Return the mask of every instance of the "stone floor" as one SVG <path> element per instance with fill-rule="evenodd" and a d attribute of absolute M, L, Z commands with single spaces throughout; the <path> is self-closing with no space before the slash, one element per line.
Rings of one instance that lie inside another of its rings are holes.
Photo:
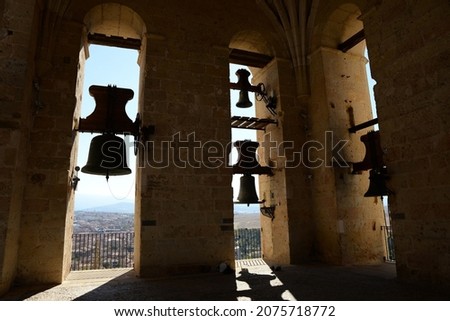
<path fill-rule="evenodd" d="M 31 287 L 15 288 L 4 296 L 0 300 L 64 301 L 68 300 L 109 301 L 115 300 L 138 301 L 177 301 L 181 300 L 198 301 L 260 300 L 274 301 L 281 300 L 334 301 L 354 301 L 369 300 L 373 301 L 394 300 L 410 301 L 415 300 L 450 300 L 450 293 L 439 291 L 432 287 L 416 287 L 398 282 L 396 278 L 395 265 L 389 263 L 373 266 L 331 266 L 317 265 L 269 267 L 261 259 L 238 261 L 235 273 L 222 274 L 218 272 L 160 279 L 144 279 L 135 277 L 133 269 L 120 269 L 72 272 L 67 280 L 60 285 L 49 287 Z"/>

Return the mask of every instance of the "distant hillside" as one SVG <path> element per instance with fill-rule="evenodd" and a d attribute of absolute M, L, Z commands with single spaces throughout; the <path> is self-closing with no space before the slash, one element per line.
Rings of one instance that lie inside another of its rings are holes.
<path fill-rule="evenodd" d="M 75 210 L 77 211 L 90 212 L 118 213 L 134 213 L 134 202 L 117 202 L 117 203 L 106 205 L 89 207 Z M 259 213 L 259 209 L 260 205 L 258 204 L 250 204 L 248 207 L 247 204 L 234 204 L 234 210 L 235 214 L 254 214 Z"/>
<path fill-rule="evenodd" d="M 255 214 L 260 212 L 260 205 L 258 204 L 250 204 L 248 207 L 247 204 L 234 204 L 234 213 L 237 214 Z"/>
<path fill-rule="evenodd" d="M 78 211 L 88 212 L 92 212 L 113 213 L 134 213 L 134 203 L 130 202 L 120 202 L 109 205 L 106 205 L 102 206 L 87 208 Z"/>
<path fill-rule="evenodd" d="M 134 212 L 134 199 L 127 198 L 121 199 L 116 198 L 111 195 L 100 195 L 90 194 L 76 193 L 75 198 L 75 211 L 85 211 L 93 209 L 97 211 L 102 210 L 101 207 L 108 206 L 107 211 L 111 210 L 110 206 L 113 206 L 112 211 L 115 207 L 122 210 L 123 204 L 120 203 L 129 203 L 125 206 L 128 213 L 129 212 Z"/>

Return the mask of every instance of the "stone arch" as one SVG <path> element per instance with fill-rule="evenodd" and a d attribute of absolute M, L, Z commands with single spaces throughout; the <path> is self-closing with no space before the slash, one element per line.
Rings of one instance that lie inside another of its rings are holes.
<path fill-rule="evenodd" d="M 274 55 L 274 51 L 269 43 L 259 32 L 251 30 L 246 30 L 244 31 L 240 31 L 235 34 L 230 41 L 229 47 L 235 49 L 239 49 L 258 53 L 267 55 L 272 56 Z"/>
<path fill-rule="evenodd" d="M 357 18 L 362 14 L 358 6 L 352 3 L 348 3 L 342 5 L 335 9 L 333 13 L 329 16 L 328 20 L 323 29 L 321 40 L 322 45 L 333 48 L 337 48 L 337 46 L 358 32 L 363 29 L 363 22 Z M 351 53 L 363 55 L 365 44 L 362 42 L 348 51 Z"/>
<path fill-rule="evenodd" d="M 143 20 L 135 11 L 128 7 L 117 3 L 104 3 L 94 7 L 84 16 L 84 23 L 87 31 L 91 33 L 99 33 L 111 36 L 117 36 L 125 38 L 138 38 L 142 40 L 146 32 L 145 24 Z"/>
<path fill-rule="evenodd" d="M 338 6 L 331 4 L 323 5 L 319 10 L 324 13 L 320 15 L 315 15 L 314 26 L 311 26 L 311 38 L 310 53 L 314 52 L 317 48 L 322 47 L 337 48 L 338 45 L 362 29 L 363 29 L 363 23 L 360 17 L 363 11 L 367 6 L 366 1 L 358 1 L 345 2 Z M 361 43 L 348 51 L 351 53 L 363 56 L 365 47 L 365 43 Z"/>
<path fill-rule="evenodd" d="M 312 129 L 312 138 L 319 140 L 325 131 L 332 132 L 334 139 L 346 141 L 346 145 L 340 152 L 347 165 L 359 162 L 364 158 L 365 148 L 359 137 L 374 129 L 369 127 L 354 133 L 349 133 L 349 127 L 363 123 L 373 118 L 370 103 L 370 98 L 366 70 L 367 60 L 364 56 L 365 40 L 344 52 L 338 49 L 339 45 L 352 36 L 363 29 L 363 23 L 359 18 L 364 7 L 364 1 L 353 1 L 340 4 L 324 4 L 321 11 L 325 13 L 314 27 L 310 57 L 311 101 L 309 116 L 314 125 Z M 384 253 L 383 237 L 379 231 L 384 222 L 383 208 L 381 202 L 374 202 L 373 198 L 363 197 L 369 186 L 368 171 L 353 172 L 350 166 L 341 166 L 326 158 L 329 165 L 314 171 L 312 185 L 313 189 L 328 197 L 331 201 L 325 204 L 317 194 L 313 192 L 314 214 L 316 221 L 316 243 L 317 255 L 323 261 L 335 264 L 377 264 L 382 262 Z"/>
<path fill-rule="evenodd" d="M 96 33 L 104 35 L 108 37 L 113 36 L 124 38 L 139 39 L 141 42 L 138 61 L 139 65 L 143 66 L 145 55 L 140 54 L 145 51 L 146 45 L 146 38 L 147 29 L 144 20 L 131 8 L 118 3 L 103 3 L 92 8 L 87 12 L 83 19 L 84 27 L 83 44 L 85 49 L 86 59 L 89 57 L 89 52 L 87 44 L 87 35 Z"/>

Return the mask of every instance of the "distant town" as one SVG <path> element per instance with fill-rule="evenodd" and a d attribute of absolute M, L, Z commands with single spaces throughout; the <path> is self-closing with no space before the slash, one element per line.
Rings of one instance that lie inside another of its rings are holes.
<path fill-rule="evenodd" d="M 114 213 L 108 212 L 86 211 L 76 211 L 75 214 L 74 227 L 73 234 L 83 233 L 106 232 L 132 232 L 134 229 L 134 213 Z"/>
<path fill-rule="evenodd" d="M 123 203 L 75 211 L 72 250 L 72 271 L 79 270 L 104 269 L 113 268 L 132 267 L 134 258 L 134 222 L 133 203 Z M 235 251 L 237 259 L 259 258 L 261 254 L 260 233 L 260 219 L 267 219 L 259 217 L 259 206 L 248 207 L 239 203 L 234 209 Z"/>
<path fill-rule="evenodd" d="M 134 222 L 133 203 L 119 203 L 116 205 L 112 205 L 82 210 L 75 211 L 73 234 L 85 233 L 112 232 L 134 232 Z M 259 207 L 252 206 L 248 207 L 244 204 L 237 204 L 235 207 L 235 228 L 256 228 L 260 227 L 260 222 Z"/>

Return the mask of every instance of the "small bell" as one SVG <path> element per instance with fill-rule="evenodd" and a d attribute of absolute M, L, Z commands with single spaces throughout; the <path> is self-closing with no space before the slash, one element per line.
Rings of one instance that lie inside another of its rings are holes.
<path fill-rule="evenodd" d="M 237 103 L 236 102 L 236 107 L 243 108 L 247 108 L 252 106 L 253 105 L 251 101 L 249 100 L 248 91 L 246 90 L 240 90 L 239 95 L 239 99 Z"/>
<path fill-rule="evenodd" d="M 240 91 L 239 95 L 239 99 L 237 103 L 236 104 L 237 107 L 242 108 L 247 108 L 252 106 L 253 105 L 249 98 L 248 94 L 248 90 L 251 86 L 251 85 L 248 80 L 249 75 L 250 77 L 250 73 L 248 70 L 244 69 L 240 69 L 238 70 L 237 70 L 235 74 L 236 74 L 238 78 L 238 82 L 237 83 L 239 86 Z"/>
<path fill-rule="evenodd" d="M 255 203 L 260 203 L 256 191 L 255 183 L 255 179 L 252 175 L 248 174 L 244 174 L 240 179 L 240 187 L 239 194 L 237 198 L 239 203 L 247 204 L 247 205 Z"/>

